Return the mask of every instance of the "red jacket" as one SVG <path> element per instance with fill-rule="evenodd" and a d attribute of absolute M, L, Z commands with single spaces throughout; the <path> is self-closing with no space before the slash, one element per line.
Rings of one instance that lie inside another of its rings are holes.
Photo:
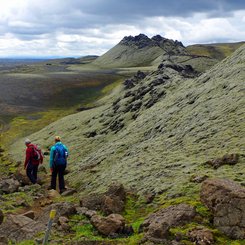
<path fill-rule="evenodd" d="M 38 165 L 43 162 L 43 157 L 41 154 L 40 158 L 41 156 L 40 160 L 37 160 L 33 159 L 33 148 L 36 147 L 35 145 L 31 144 L 29 144 L 26 149 L 26 154 L 24 166 L 26 169 L 26 167 L 30 162 L 34 165 Z"/>

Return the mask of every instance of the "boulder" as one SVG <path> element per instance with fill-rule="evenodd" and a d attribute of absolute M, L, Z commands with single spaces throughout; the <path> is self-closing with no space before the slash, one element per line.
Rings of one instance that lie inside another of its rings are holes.
<path fill-rule="evenodd" d="M 130 89 L 134 87 L 135 86 L 134 81 L 133 79 L 126 79 L 123 83 L 125 89 Z"/>
<path fill-rule="evenodd" d="M 119 197 L 122 201 L 125 201 L 126 199 L 126 192 L 124 186 L 121 184 L 113 182 L 109 187 L 108 191 L 106 193 L 107 196 L 111 196 L 111 197 L 115 196 Z"/>
<path fill-rule="evenodd" d="M 27 217 L 22 215 L 7 215 L 5 220 L 0 227 L 0 237 L 2 236 L 7 237 L 14 242 L 19 242 L 25 240 L 32 239 L 34 235 L 35 235 L 39 232 L 45 230 L 45 224 L 43 224 Z"/>
<path fill-rule="evenodd" d="M 30 184 L 30 181 L 26 174 L 24 174 L 19 171 L 15 173 L 15 177 L 19 182 L 21 186 L 25 186 Z"/>
<path fill-rule="evenodd" d="M 233 154 L 225 154 L 223 157 L 214 159 L 212 160 L 207 161 L 206 164 L 210 165 L 211 166 L 216 169 L 223 165 L 227 164 L 230 165 L 234 165 L 238 162 L 239 158 L 239 154 L 235 153 L 231 153 Z"/>
<path fill-rule="evenodd" d="M 120 197 L 116 196 L 106 196 L 106 194 L 103 198 L 103 200 L 102 204 L 101 209 L 105 214 L 120 213 L 123 211 L 124 207 L 124 201 L 121 200 Z"/>
<path fill-rule="evenodd" d="M 156 195 L 155 193 L 146 193 L 145 196 L 145 200 L 146 204 L 148 204 L 152 203 Z"/>
<path fill-rule="evenodd" d="M 213 233 L 209 230 L 205 228 L 199 227 L 201 228 L 195 228 L 190 231 L 189 231 L 187 235 L 194 244 L 199 245 L 209 245 L 214 244 L 214 240 Z"/>
<path fill-rule="evenodd" d="M 89 210 L 88 208 L 84 207 L 76 207 L 76 212 L 81 215 L 85 215 L 87 217 L 91 219 L 92 217 L 93 216 L 97 214 L 98 213 L 94 210 Z"/>
<path fill-rule="evenodd" d="M 27 217 L 31 219 L 34 219 L 35 217 L 35 213 L 31 210 L 23 214 L 22 215 Z"/>
<path fill-rule="evenodd" d="M 162 239 L 164 240 L 168 238 L 169 233 L 169 229 L 172 227 L 182 225 L 187 223 L 191 221 L 195 216 L 196 215 L 195 208 L 189 205 L 185 204 L 179 204 L 162 209 L 152 214 L 141 224 L 140 229 L 140 230 L 145 232 L 146 234 L 145 235 L 148 240 Z"/>
<path fill-rule="evenodd" d="M 102 234 L 106 236 L 113 236 L 114 234 L 121 233 L 123 232 L 125 225 L 125 221 L 123 217 L 121 215 L 117 214 L 110 214 L 109 216 L 105 217 L 104 217 L 97 215 L 92 216 L 91 221 L 92 225 Z"/>
<path fill-rule="evenodd" d="M 60 203 L 56 203 L 51 205 L 51 209 L 55 209 L 57 212 L 56 216 L 58 217 L 62 216 L 66 216 L 67 217 L 71 215 L 76 214 L 76 208 L 74 204 L 72 203 L 66 202 L 62 202 Z"/>
<path fill-rule="evenodd" d="M 126 193 L 124 188 L 122 184 L 114 183 L 112 183 L 109 187 L 108 191 L 106 193 L 102 194 L 92 194 L 86 197 L 85 197 L 80 200 L 80 206 L 85 207 L 91 210 L 98 210 L 102 211 L 106 214 L 119 213 L 121 213 L 124 209 L 126 198 Z"/>
<path fill-rule="evenodd" d="M 233 181 L 225 179 L 208 179 L 202 183 L 200 196 L 202 201 L 211 211 L 214 217 L 213 220 L 215 227 L 228 236 L 233 239 L 245 239 L 245 188 L 241 186 Z"/>
<path fill-rule="evenodd" d="M 48 191 L 48 198 L 53 199 L 57 198 L 61 196 L 58 191 L 57 191 L 53 189 L 52 189 Z"/>
<path fill-rule="evenodd" d="M 5 179 L 1 180 L 0 185 L 0 192 L 8 194 L 12 193 L 17 192 L 19 187 L 20 187 L 20 185 L 19 181 L 13 178 L 9 178 L 11 179 Z"/>
<path fill-rule="evenodd" d="M 80 198 L 80 205 L 81 207 L 85 207 L 92 210 L 101 210 L 101 207 L 103 198 L 103 194 L 91 194 L 87 196 L 82 198 L 81 200 Z"/>
<path fill-rule="evenodd" d="M 69 219 L 68 218 L 64 216 L 60 216 L 58 220 L 58 225 L 60 225 L 61 229 L 65 231 L 69 231 L 71 227 L 70 227 L 69 223 L 68 225 Z"/>
<path fill-rule="evenodd" d="M 54 222 L 58 222 L 59 218 L 62 216 L 69 217 L 69 216 L 77 213 L 75 205 L 73 203 L 65 202 L 59 202 L 61 203 L 56 203 L 46 207 L 41 214 L 40 212 L 38 216 L 36 219 L 41 222 L 43 223 L 47 223 L 49 219 L 50 211 L 52 210 L 56 210 L 56 214 L 54 220 Z"/>

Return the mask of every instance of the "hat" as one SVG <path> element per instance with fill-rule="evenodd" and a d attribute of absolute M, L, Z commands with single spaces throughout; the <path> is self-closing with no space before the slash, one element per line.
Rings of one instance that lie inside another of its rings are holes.
<path fill-rule="evenodd" d="M 27 138 L 26 140 L 25 138 L 25 144 L 30 144 L 31 142 L 31 140 Z"/>
<path fill-rule="evenodd" d="M 61 140 L 60 136 L 55 136 L 55 141 L 61 141 Z"/>

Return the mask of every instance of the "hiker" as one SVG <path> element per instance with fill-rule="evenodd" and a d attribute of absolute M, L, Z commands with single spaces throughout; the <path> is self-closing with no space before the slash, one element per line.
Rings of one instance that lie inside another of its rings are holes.
<path fill-rule="evenodd" d="M 43 156 L 41 151 L 38 147 L 37 145 L 32 144 L 30 140 L 28 139 L 25 140 L 26 150 L 26 155 L 24 164 L 24 168 L 28 177 L 33 184 L 36 184 L 37 182 L 37 176 L 38 168 L 39 164 L 42 164 L 43 160 Z"/>
<path fill-rule="evenodd" d="M 64 177 L 64 172 L 66 168 L 67 164 L 68 150 L 66 146 L 61 143 L 61 141 L 60 136 L 56 136 L 55 139 L 55 146 L 54 144 L 51 148 L 50 155 L 50 170 L 52 174 L 51 175 L 51 182 L 50 189 L 52 189 L 56 190 L 56 182 L 57 176 L 58 174 L 59 183 L 59 187 L 60 193 L 64 192 L 66 190 L 65 186 Z"/>

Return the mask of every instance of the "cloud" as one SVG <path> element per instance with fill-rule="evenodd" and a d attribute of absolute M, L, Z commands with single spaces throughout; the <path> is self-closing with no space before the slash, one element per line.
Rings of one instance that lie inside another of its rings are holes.
<path fill-rule="evenodd" d="M 245 2 L 238 0 L 234 1 L 226 0 L 164 0 L 126 0 L 122 1 L 112 0 L 92 0 L 88 1 L 78 0 L 66 1 L 68 0 L 50 0 L 46 1 L 32 0 L 0 0 L 1 7 L 0 12 L 0 56 L 19 55 L 46 55 L 79 56 L 89 54 L 102 54 L 115 45 L 125 36 L 143 33 L 149 36 L 159 34 L 165 37 L 181 41 L 186 45 L 196 43 L 240 41 L 245 39 L 244 27 L 245 17 Z"/>

